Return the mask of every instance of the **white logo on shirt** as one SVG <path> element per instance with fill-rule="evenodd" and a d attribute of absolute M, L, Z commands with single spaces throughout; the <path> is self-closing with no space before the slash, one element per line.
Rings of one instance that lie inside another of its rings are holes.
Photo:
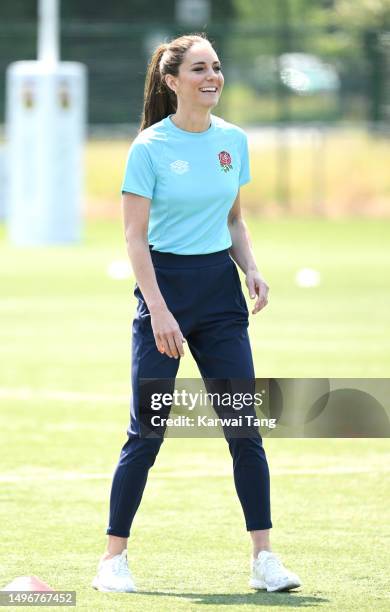
<path fill-rule="evenodd" d="M 170 167 L 172 171 L 178 174 L 183 174 L 189 170 L 189 162 L 181 160 L 175 160 L 177 161 L 170 163 Z"/>

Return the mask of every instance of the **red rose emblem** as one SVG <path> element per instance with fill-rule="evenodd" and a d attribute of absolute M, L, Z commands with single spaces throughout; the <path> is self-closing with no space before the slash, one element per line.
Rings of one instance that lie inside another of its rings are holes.
<path fill-rule="evenodd" d="M 231 157 L 228 151 L 221 151 L 218 155 L 221 168 L 224 172 L 227 172 L 234 168 L 231 164 Z"/>

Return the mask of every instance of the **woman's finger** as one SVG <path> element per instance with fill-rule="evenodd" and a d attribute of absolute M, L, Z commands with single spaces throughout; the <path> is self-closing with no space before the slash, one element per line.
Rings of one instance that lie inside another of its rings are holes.
<path fill-rule="evenodd" d="M 183 357 L 184 355 L 184 349 L 183 344 L 185 341 L 185 340 L 180 332 L 177 332 L 174 336 L 174 340 L 176 347 L 178 353 L 180 357 Z"/>
<path fill-rule="evenodd" d="M 256 294 L 256 287 L 255 280 L 253 279 L 249 279 L 249 281 L 247 281 L 248 291 L 251 299 L 255 298 Z"/>
<path fill-rule="evenodd" d="M 263 308 L 268 304 L 268 300 L 267 297 L 259 297 L 255 304 L 252 314 L 255 314 Z"/>
<path fill-rule="evenodd" d="M 173 333 L 169 333 L 166 338 L 166 341 L 169 347 L 170 355 L 168 355 L 176 359 L 179 357 L 179 353 L 176 344 L 175 339 Z"/>
<path fill-rule="evenodd" d="M 163 335 L 157 334 L 157 338 L 155 338 L 158 351 L 162 354 L 166 354 L 169 357 L 171 357 L 171 353 L 170 350 L 169 345 Z"/>

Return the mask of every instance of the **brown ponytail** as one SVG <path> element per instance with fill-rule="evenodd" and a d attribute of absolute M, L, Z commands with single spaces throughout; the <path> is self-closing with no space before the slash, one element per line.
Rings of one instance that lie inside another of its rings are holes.
<path fill-rule="evenodd" d="M 179 68 L 186 52 L 194 43 L 208 41 L 206 34 L 202 33 L 197 33 L 182 36 L 172 40 L 168 43 L 162 43 L 155 50 L 148 66 L 145 82 L 143 112 L 139 132 L 147 128 L 155 123 L 176 112 L 177 108 L 177 101 L 175 92 L 169 88 L 165 81 L 165 75 L 170 74 L 174 76 L 178 76 Z"/>

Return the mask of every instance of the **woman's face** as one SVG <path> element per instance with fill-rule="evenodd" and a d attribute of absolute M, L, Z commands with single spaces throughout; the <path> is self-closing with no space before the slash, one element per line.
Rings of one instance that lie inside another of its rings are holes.
<path fill-rule="evenodd" d="M 221 65 L 215 51 L 209 43 L 205 42 L 200 42 L 193 45 L 185 54 L 182 63 L 179 68 L 179 74 L 177 78 L 172 75 L 166 75 L 165 79 L 168 86 L 176 92 L 178 105 L 188 108 L 194 107 L 207 108 L 212 108 L 217 105 L 224 85 L 224 78 L 221 71 Z M 205 88 L 211 90 L 213 91 L 205 91 Z"/>

